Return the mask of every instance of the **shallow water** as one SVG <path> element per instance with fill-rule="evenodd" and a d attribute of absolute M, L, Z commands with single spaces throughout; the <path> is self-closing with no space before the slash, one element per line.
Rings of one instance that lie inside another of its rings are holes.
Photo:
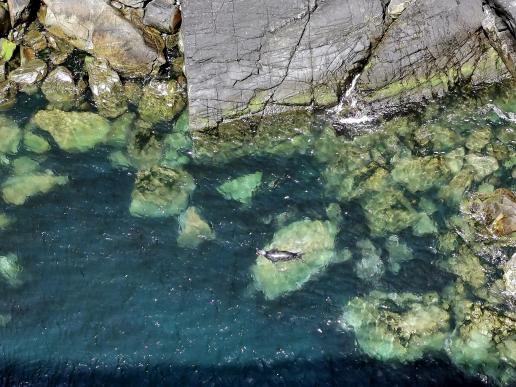
<path fill-rule="evenodd" d="M 325 208 L 336 200 L 325 188 L 325 163 L 313 156 L 319 151 L 311 145 L 300 154 L 282 155 L 259 154 L 228 160 L 222 165 L 192 163 L 184 168 L 194 177 L 197 187 L 189 203 L 196 206 L 212 227 L 217 237 L 193 250 L 177 246 L 178 221 L 175 217 L 155 219 L 132 217 L 129 210 L 136 169 L 119 170 L 108 159 L 111 149 L 107 144 L 81 154 L 63 152 L 54 144 L 40 167 L 71 178 L 69 184 L 29 199 L 24 205 L 14 206 L 0 202 L 0 210 L 16 221 L 0 233 L 0 254 L 15 253 L 23 270 L 19 287 L 1 283 L 0 314 L 9 314 L 12 320 L 0 330 L 1 372 L 5 385 L 27 381 L 37 384 L 100 384 L 117 381 L 138 385 L 159 383 L 223 385 L 294 385 L 426 385 L 494 383 L 482 376 L 467 374 L 452 364 L 443 351 L 430 353 L 416 362 L 378 361 L 366 355 L 357 344 L 353 330 L 343 328 L 340 320 L 347 301 L 375 289 L 392 292 L 440 292 L 457 278 L 437 265 L 436 234 L 416 238 L 408 228 L 396 234 L 412 248 L 415 259 L 402 263 L 398 275 L 388 271 L 373 283 L 358 278 L 354 265 L 361 258 L 355 246 L 358 240 L 370 238 L 380 249 L 389 235 L 372 235 L 357 199 L 339 202 L 344 216 L 336 242 L 337 249 L 350 248 L 354 255 L 350 261 L 332 264 L 296 291 L 270 301 L 254 288 L 251 269 L 256 260 L 255 250 L 269 243 L 279 226 L 274 216 L 289 212 L 288 223 L 305 218 L 326 219 Z M 263 183 L 248 207 L 222 197 L 216 189 L 225 180 L 257 171 L 263 172 Z M 23 127 L 34 113 L 45 105 L 40 96 L 24 97 L 7 114 Z M 446 219 L 459 211 L 437 199 L 437 189 L 407 195 L 413 203 L 423 195 L 437 203 L 435 221 L 441 231 Z M 429 120 L 446 122 L 464 136 L 464 115 L 456 119 L 444 103 Z M 510 168 L 500 167 L 495 180 L 498 186 L 515 189 Z M 492 115 L 491 130 L 513 125 Z M 481 118 L 486 104 L 482 100 L 476 108 Z M 8 166 L 0 170 L 2 181 L 10 174 Z M 509 149 L 514 158 L 514 137 Z M 30 154 L 22 149 L 16 157 Z M 474 191 L 481 182 L 476 182 L 469 191 Z"/>

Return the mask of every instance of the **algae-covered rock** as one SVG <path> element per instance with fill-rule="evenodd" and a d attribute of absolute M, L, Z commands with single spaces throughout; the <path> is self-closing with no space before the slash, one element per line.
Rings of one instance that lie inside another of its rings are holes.
<path fill-rule="evenodd" d="M 76 104 L 79 92 L 72 75 L 71 71 L 62 66 L 58 66 L 47 76 L 41 87 L 42 92 L 50 103 L 56 107 L 65 110 L 72 108 Z"/>
<path fill-rule="evenodd" d="M 29 151 L 37 154 L 41 154 L 46 152 L 50 150 L 50 145 L 47 140 L 40 136 L 29 131 L 25 131 L 23 138 L 24 147 Z"/>
<path fill-rule="evenodd" d="M 127 109 L 127 101 L 122 83 L 118 74 L 110 68 L 106 60 L 100 59 L 94 59 L 90 57 L 85 59 L 85 66 L 88 73 L 89 83 L 93 98 L 100 115 L 110 118 L 114 118 L 123 114 Z"/>
<path fill-rule="evenodd" d="M 17 175 L 9 177 L 1 186 L 2 199 L 9 204 L 20 205 L 24 204 L 30 197 L 48 192 L 57 186 L 68 184 L 68 178 L 65 176 L 57 176 L 49 171 L 41 173 L 37 173 L 25 175 Z"/>
<path fill-rule="evenodd" d="M 0 115 L 0 154 L 13 154 L 17 153 L 19 146 L 20 141 L 22 137 L 22 133 L 17 124 L 12 120 L 4 115 Z"/>
<path fill-rule="evenodd" d="M 412 229 L 415 236 L 423 236 L 433 234 L 437 234 L 438 230 L 433 220 L 425 213 L 420 213 L 418 216 L 418 220 L 412 225 Z"/>
<path fill-rule="evenodd" d="M 475 173 L 474 177 L 476 181 L 480 181 L 486 177 L 490 175 L 499 169 L 499 165 L 497 160 L 493 157 L 487 156 L 482 156 L 474 154 L 468 154 L 465 158 L 466 163 L 474 169 Z"/>
<path fill-rule="evenodd" d="M 292 223 L 276 232 L 271 243 L 264 247 L 264 250 L 276 249 L 286 251 L 302 253 L 302 260 L 297 260 L 274 263 L 262 256 L 258 256 L 255 264 L 252 269 L 255 288 L 264 293 L 266 299 L 273 299 L 290 292 L 300 289 L 305 283 L 322 270 L 335 259 L 335 237 L 338 229 L 330 222 L 324 221 L 303 220 Z"/>
<path fill-rule="evenodd" d="M 456 327 L 447 345 L 447 352 L 451 359 L 457 366 L 474 375 L 483 374 L 493 379 L 498 383 L 504 385 L 513 385 L 516 381 L 516 314 L 512 311 L 493 310 L 486 306 L 463 299 L 456 307 Z"/>
<path fill-rule="evenodd" d="M 180 247 L 191 248 L 197 248 L 203 241 L 215 239 L 215 235 L 209 224 L 201 217 L 196 207 L 190 207 L 179 217 L 179 234 L 177 240 L 177 242 Z"/>
<path fill-rule="evenodd" d="M 176 81 L 160 81 L 154 79 L 143 88 L 143 93 L 138 108 L 141 119 L 150 123 L 155 123 L 172 120 L 178 114 L 183 110 L 186 105 L 183 94 Z"/>
<path fill-rule="evenodd" d="M 13 160 L 12 165 L 12 170 L 14 175 L 26 175 L 31 173 L 38 169 L 39 163 L 35 160 L 27 156 L 23 156 Z"/>
<path fill-rule="evenodd" d="M 355 264 L 355 270 L 358 277 L 363 280 L 369 282 L 373 282 L 378 280 L 384 274 L 385 268 L 380 256 L 381 251 L 375 247 L 371 241 L 367 239 L 368 240 L 361 240 L 357 242 L 357 248 L 359 249 L 362 258 Z"/>
<path fill-rule="evenodd" d="M 166 135 L 163 141 L 163 157 L 162 164 L 173 168 L 188 164 L 190 161 L 190 157 L 192 146 L 192 140 L 188 130 L 188 112 L 184 111 L 177 119 L 174 124 L 172 132 Z"/>
<path fill-rule="evenodd" d="M 388 253 L 388 269 L 394 273 L 398 273 L 401 268 L 401 264 L 408 261 L 412 260 L 414 258 L 412 249 L 405 243 L 401 242 L 398 236 L 393 235 L 388 238 L 385 244 L 385 248 Z"/>
<path fill-rule="evenodd" d="M 238 201 L 244 204 L 249 204 L 254 194 L 260 185 L 262 180 L 263 172 L 255 172 L 257 173 L 245 175 L 234 179 L 224 183 L 217 188 L 218 192 L 223 195 L 225 199 Z"/>
<path fill-rule="evenodd" d="M 181 214 L 188 206 L 190 196 L 195 188 L 195 184 L 193 178 L 187 172 L 162 166 L 155 166 L 147 170 L 142 170 L 138 172 L 132 194 L 132 199 L 130 207 L 130 214 L 137 217 L 167 217 Z"/>
<path fill-rule="evenodd" d="M 392 174 L 393 180 L 403 185 L 408 190 L 413 193 L 421 191 L 426 191 L 435 186 L 440 184 L 445 176 L 447 175 L 442 165 L 442 160 L 433 156 L 426 156 L 426 157 L 402 160 L 395 164 Z"/>
<path fill-rule="evenodd" d="M 503 270 L 505 271 L 503 276 L 505 285 L 505 289 L 509 296 L 516 299 L 516 253 L 514 253 L 511 258 L 504 266 Z M 1 219 L 0 222 L 1 225 Z"/>
<path fill-rule="evenodd" d="M 466 143 L 466 148 L 473 152 L 479 152 L 490 142 L 491 134 L 491 130 L 488 128 L 481 128 L 473 131 L 468 137 Z"/>
<path fill-rule="evenodd" d="M 412 361 L 423 357 L 425 353 L 442 349 L 449 329 L 449 316 L 447 310 L 442 306 L 437 293 L 429 293 L 421 296 L 410 293 L 385 293 L 374 291 L 367 296 L 354 298 L 346 305 L 342 319 L 342 325 L 353 329 L 360 348 L 370 356 L 380 360 Z"/>
<path fill-rule="evenodd" d="M 4 281 L 10 286 L 15 287 L 20 285 L 21 283 L 20 275 L 22 270 L 21 266 L 18 263 L 18 257 L 14 254 L 11 253 L 4 256 L 0 256 L 0 278 Z"/>
<path fill-rule="evenodd" d="M 41 129 L 50 133 L 60 148 L 65 151 L 72 152 L 83 152 L 91 149 L 97 145 L 105 141 L 110 129 L 110 123 L 104 118 L 96 114 L 88 112 L 66 112 L 58 110 L 42 110 L 37 112 L 33 118 L 33 123 Z"/>
<path fill-rule="evenodd" d="M 449 259 L 444 265 L 447 270 L 456 275 L 464 282 L 476 289 L 480 288 L 485 284 L 486 278 L 485 270 L 477 256 L 467 247 L 463 246 L 460 250 Z"/>
<path fill-rule="evenodd" d="M 473 169 L 468 167 L 463 169 L 452 178 L 450 182 L 446 185 L 441 186 L 438 193 L 438 197 L 443 200 L 449 204 L 458 205 L 463 199 L 466 192 L 471 186 L 473 182 L 475 171 L 474 173 Z"/>

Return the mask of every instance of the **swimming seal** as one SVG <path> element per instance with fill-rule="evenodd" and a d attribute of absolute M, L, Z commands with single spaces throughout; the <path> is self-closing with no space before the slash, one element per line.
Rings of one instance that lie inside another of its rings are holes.
<path fill-rule="evenodd" d="M 274 263 L 278 262 L 282 262 L 302 259 L 303 253 L 285 251 L 274 249 L 266 251 L 257 249 L 257 255 L 262 256 Z"/>

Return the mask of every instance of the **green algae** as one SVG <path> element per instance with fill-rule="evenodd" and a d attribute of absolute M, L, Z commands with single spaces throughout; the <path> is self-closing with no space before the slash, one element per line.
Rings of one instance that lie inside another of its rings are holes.
<path fill-rule="evenodd" d="M 234 200 L 244 204 L 249 204 L 258 187 L 261 185 L 263 173 L 261 172 L 257 172 L 253 174 L 244 175 L 226 182 L 219 186 L 216 190 L 227 200 Z"/>
<path fill-rule="evenodd" d="M 274 299 L 288 293 L 299 289 L 316 274 L 320 272 L 335 259 L 335 238 L 337 230 L 333 224 L 327 221 L 313 221 L 308 219 L 292 223 L 276 232 L 271 243 L 264 247 L 264 251 L 273 249 L 303 253 L 301 260 L 274 263 L 262 256 L 258 256 L 255 264 L 252 268 L 252 273 L 256 289 L 262 292 L 267 299 Z"/>
<path fill-rule="evenodd" d="M 63 150 L 69 152 L 85 152 L 104 142 L 110 130 L 110 123 L 104 118 L 94 113 L 86 112 L 66 112 L 58 110 L 42 110 L 37 112 L 33 118 L 33 123 L 41 129 L 51 134 L 58 146 Z"/>

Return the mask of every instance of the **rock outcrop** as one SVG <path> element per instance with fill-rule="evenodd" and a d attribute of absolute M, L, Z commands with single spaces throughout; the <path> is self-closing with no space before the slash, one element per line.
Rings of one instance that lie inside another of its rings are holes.
<path fill-rule="evenodd" d="M 514 35 L 495 40 L 505 28 L 514 33 L 514 4 L 507 0 L 493 0 L 485 4 L 480 0 L 345 0 L 304 0 L 227 2 L 220 0 L 187 0 L 182 5 L 183 16 L 182 33 L 184 41 L 186 73 L 189 85 L 190 119 L 193 131 L 216 126 L 231 119 L 253 114 L 263 115 L 300 106 L 325 107 L 336 104 L 357 75 L 361 74 L 356 87 L 356 96 L 363 105 L 377 109 L 404 107 L 408 104 L 442 95 L 457 84 L 466 83 L 477 85 L 498 81 L 510 75 Z M 497 18 L 497 33 L 486 33 L 485 20 L 491 10 Z"/>

